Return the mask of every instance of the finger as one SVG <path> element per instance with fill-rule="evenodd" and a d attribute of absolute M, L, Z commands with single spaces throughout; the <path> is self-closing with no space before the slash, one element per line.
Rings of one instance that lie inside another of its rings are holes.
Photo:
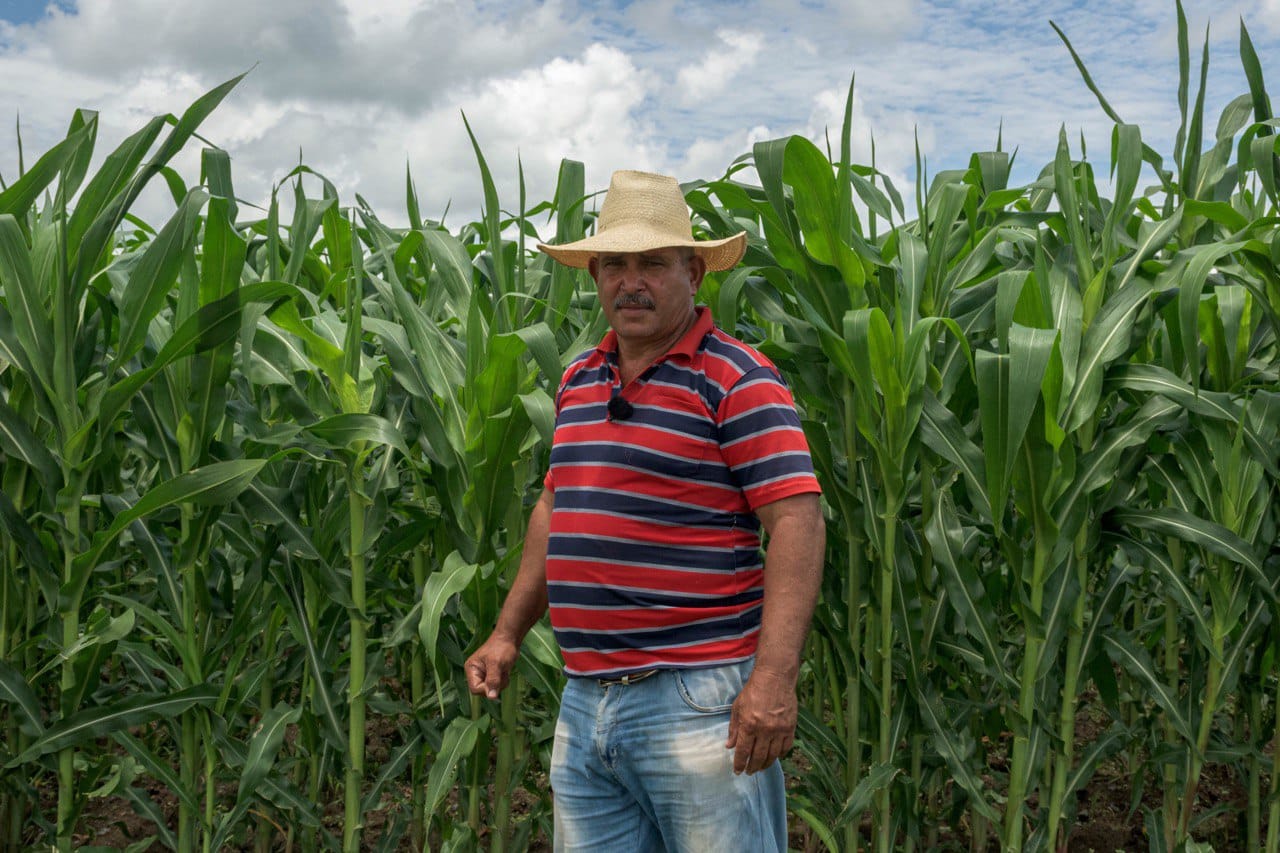
<path fill-rule="evenodd" d="M 770 766 L 777 757 L 776 748 L 777 744 L 773 741 L 763 740 L 757 741 L 752 753 L 750 762 L 746 771 L 748 775 L 754 774 Z"/>
<path fill-rule="evenodd" d="M 484 685 L 488 699 L 497 699 L 501 690 L 505 685 L 507 680 L 504 672 L 497 665 L 487 668 Z"/>
<path fill-rule="evenodd" d="M 775 739 L 771 743 L 769 748 L 765 755 L 761 758 L 759 770 L 765 770 L 779 760 L 784 753 L 781 739 Z"/>
<path fill-rule="evenodd" d="M 476 660 L 469 660 L 465 666 L 468 685 L 470 692 L 478 694 L 484 691 L 485 672 L 485 668 L 483 664 Z"/>
<path fill-rule="evenodd" d="M 757 748 L 757 743 L 753 738 L 745 737 L 740 739 L 734 751 L 734 758 L 733 765 L 735 774 L 741 774 L 747 771 L 750 765 L 753 754 Z"/>
<path fill-rule="evenodd" d="M 725 745 L 726 749 L 734 749 L 737 743 L 739 730 L 737 708 L 736 702 L 731 708 L 728 735 Z"/>

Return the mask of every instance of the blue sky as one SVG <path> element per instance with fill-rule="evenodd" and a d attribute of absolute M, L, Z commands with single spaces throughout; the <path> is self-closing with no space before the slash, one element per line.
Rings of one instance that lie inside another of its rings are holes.
<path fill-rule="evenodd" d="M 1177 122 L 1176 16 L 1173 0 L 987 2 L 983 0 L 636 0 L 619 4 L 576 0 L 270 0 L 64 0 L 50 7 L 38 0 L 0 0 L 0 129 L 20 115 L 27 158 L 60 139 L 75 107 L 100 110 L 102 152 L 154 114 L 180 111 L 200 93 L 249 68 L 254 69 L 204 127 L 203 136 L 231 152 L 238 193 L 259 204 L 300 158 L 333 180 L 349 204 L 357 191 L 390 221 L 403 210 L 404 166 L 411 164 L 425 212 L 439 214 L 449 205 L 454 226 L 478 211 L 481 181 L 461 117 L 464 111 L 497 178 L 505 205 L 514 206 L 517 163 L 523 163 L 530 200 L 550 197 L 561 157 L 583 160 L 590 187 L 603 188 L 613 168 L 647 168 L 691 179 L 717 177 L 756 141 L 800 133 L 821 143 L 826 132 L 838 135 L 849 79 L 855 75 L 855 158 L 868 163 L 874 135 L 878 164 L 910 198 L 917 138 L 931 170 L 965 167 L 971 152 L 992 148 L 1002 122 L 1005 147 L 1019 149 L 1015 181 L 1028 182 L 1051 157 L 1064 127 L 1077 154 L 1082 133 L 1104 173 L 1111 127 L 1049 22 L 1062 26 L 1117 111 L 1159 152 L 1171 153 Z M 1238 56 L 1239 21 L 1247 22 L 1272 92 L 1280 92 L 1280 0 L 1189 0 L 1185 3 L 1195 60 L 1211 23 L 1210 128 L 1225 103 L 1247 89 Z M 16 176 L 17 146 L 13 132 L 0 130 L 0 177 Z M 177 164 L 191 183 L 199 176 L 195 149 Z M 146 203 L 161 217 L 165 203 L 160 193 Z"/>
<path fill-rule="evenodd" d="M 0 0 L 0 18 L 14 24 L 27 24 L 37 21 L 44 16 L 47 8 L 51 4 L 46 0 Z M 58 5 L 69 9 L 72 4 L 68 2 L 63 2 Z"/>

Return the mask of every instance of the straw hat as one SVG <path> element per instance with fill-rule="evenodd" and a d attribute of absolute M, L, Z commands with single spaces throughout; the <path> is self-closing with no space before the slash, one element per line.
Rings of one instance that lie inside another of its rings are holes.
<path fill-rule="evenodd" d="M 730 269 L 740 261 L 746 249 L 746 231 L 718 240 L 697 240 L 693 238 L 689 212 L 679 185 L 675 178 L 645 172 L 622 170 L 613 173 L 609 189 L 600 210 L 595 234 L 582 240 L 557 246 L 538 243 L 539 249 L 561 263 L 574 268 L 586 268 L 591 258 L 599 253 L 626 253 L 673 247 L 690 247 L 705 260 L 708 270 L 718 271 Z"/>

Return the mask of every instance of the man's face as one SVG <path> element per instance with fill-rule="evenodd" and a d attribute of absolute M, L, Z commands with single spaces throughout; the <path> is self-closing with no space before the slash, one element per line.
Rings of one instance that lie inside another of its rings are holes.
<path fill-rule="evenodd" d="M 664 248 L 638 253 L 602 253 L 590 261 L 588 269 L 595 281 L 602 308 L 610 325 L 625 346 L 642 347 L 673 343 L 688 326 L 694 313 L 694 297 L 705 274 L 705 260 L 678 248 Z"/>

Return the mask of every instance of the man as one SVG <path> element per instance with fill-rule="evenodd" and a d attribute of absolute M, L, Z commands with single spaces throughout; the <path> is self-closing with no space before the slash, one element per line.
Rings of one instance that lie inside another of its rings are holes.
<path fill-rule="evenodd" d="M 624 170 L 614 174 L 592 238 L 540 249 L 567 266 L 589 269 L 611 329 L 599 346 L 573 360 L 560 384 L 550 469 L 530 518 L 521 563 L 492 635 L 465 663 L 471 692 L 495 698 L 506 684 L 524 636 L 548 607 L 568 678 L 555 735 L 551 775 L 555 807 L 555 848 L 564 851 L 779 851 L 787 849 L 785 795 L 779 759 L 793 744 L 800 654 L 820 585 L 825 533 L 809 452 L 790 393 L 766 357 L 714 327 L 710 314 L 693 301 L 706 271 L 731 269 L 745 253 L 745 232 L 720 240 L 694 241 L 683 194 L 674 178 Z M 761 526 L 768 537 L 767 557 L 760 561 Z"/>

